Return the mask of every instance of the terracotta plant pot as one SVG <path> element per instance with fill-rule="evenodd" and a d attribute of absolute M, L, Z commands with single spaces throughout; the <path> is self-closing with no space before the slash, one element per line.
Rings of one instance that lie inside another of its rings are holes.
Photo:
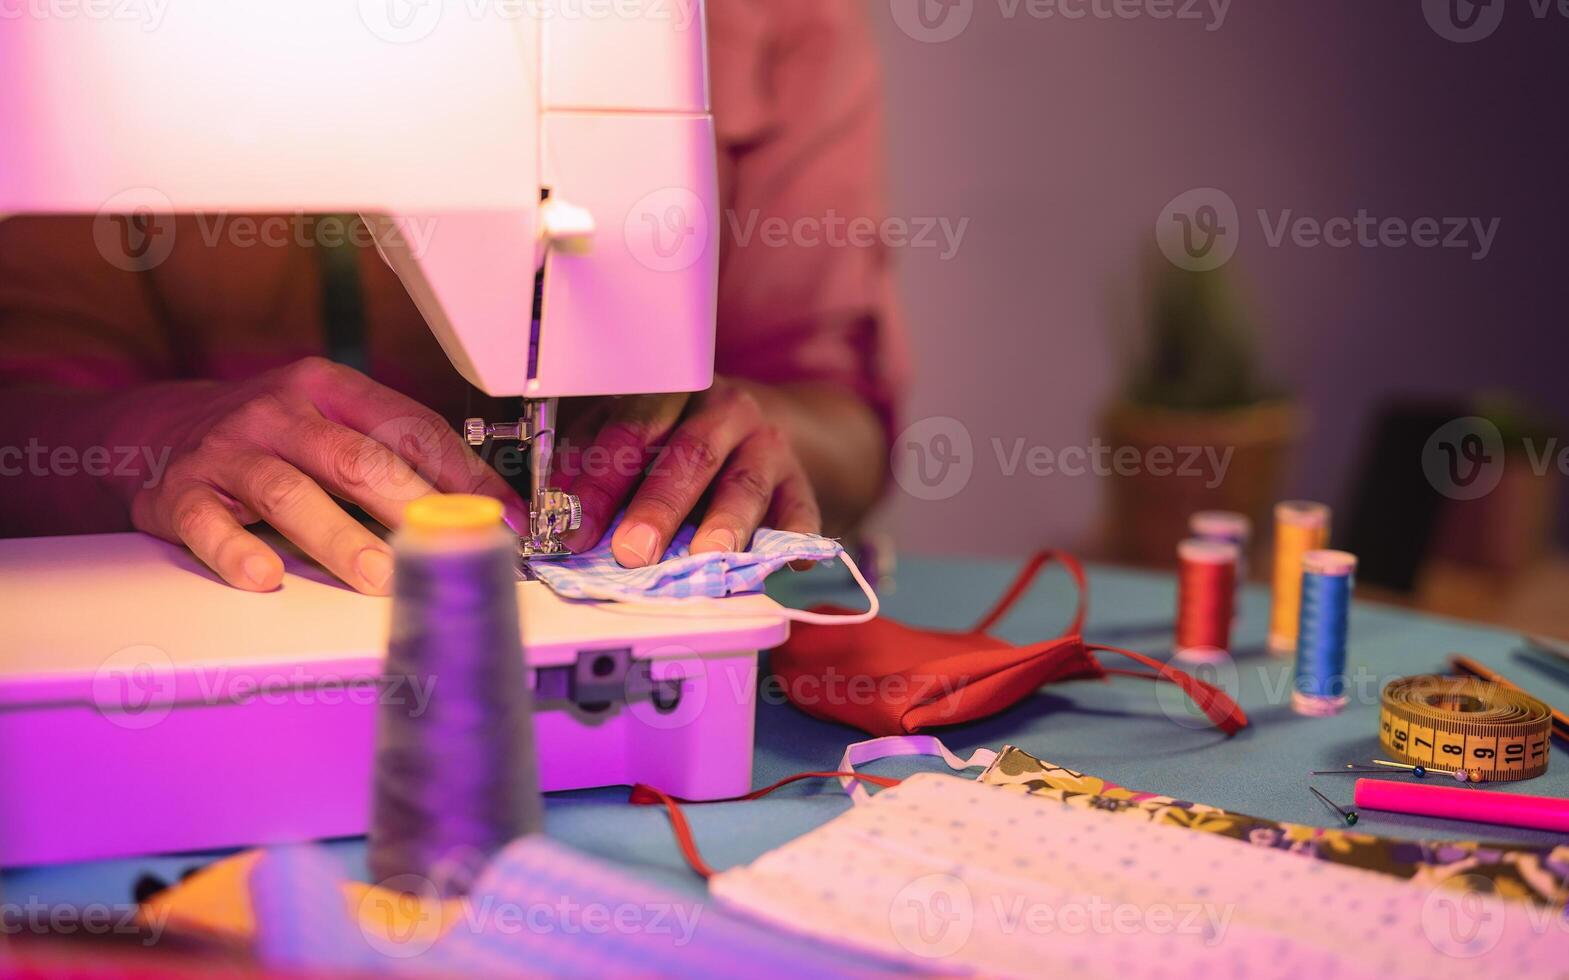
<path fill-rule="evenodd" d="M 1302 430 L 1301 415 L 1293 403 L 1273 400 L 1238 409 L 1209 412 L 1180 411 L 1119 403 L 1108 412 L 1102 428 L 1114 454 L 1124 446 L 1138 451 L 1139 467 L 1121 467 L 1110 477 L 1104 536 L 1112 560 L 1161 568 L 1175 565 L 1176 544 L 1187 535 L 1190 516 L 1200 510 L 1228 510 L 1247 514 L 1254 524 L 1254 548 L 1249 567 L 1261 569 L 1259 545 L 1268 541 L 1271 515 L 1289 455 Z M 1150 466 L 1148 461 L 1163 462 L 1167 457 L 1163 450 L 1169 450 L 1177 465 L 1190 460 L 1189 466 Z M 1215 461 L 1226 461 L 1223 470 Z"/>
<path fill-rule="evenodd" d="M 1505 574 L 1516 574 L 1546 554 L 1553 539 L 1554 509 L 1560 487 L 1556 472 L 1537 474 L 1526 460 L 1510 457 L 1496 490 L 1475 500 L 1448 500 L 1441 511 L 1430 556 Z"/>

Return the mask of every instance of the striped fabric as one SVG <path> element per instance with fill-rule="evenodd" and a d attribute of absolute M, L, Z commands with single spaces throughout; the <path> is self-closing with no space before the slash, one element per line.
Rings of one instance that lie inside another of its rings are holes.
<path fill-rule="evenodd" d="M 346 901 L 341 868 L 319 847 L 269 849 L 251 876 L 251 899 L 256 918 L 258 958 L 271 969 L 307 972 L 328 970 L 367 975 L 470 977 L 546 977 L 819 978 L 894 976 L 892 962 L 825 944 L 723 909 L 711 899 L 668 891 L 541 836 L 517 839 L 491 861 L 468 898 L 444 904 L 419 890 L 420 878 L 387 883 L 415 888 L 410 895 L 375 889 L 358 901 Z"/>
<path fill-rule="evenodd" d="M 622 568 L 612 554 L 610 544 L 614 526 L 591 551 L 564 559 L 532 562 L 530 572 L 564 598 L 621 601 L 639 601 L 701 597 L 715 598 L 761 590 L 768 575 L 795 560 L 826 561 L 838 556 L 844 550 L 837 541 L 816 535 L 759 528 L 748 551 L 689 554 L 696 527 L 688 525 L 679 531 L 660 563 L 636 569 Z"/>

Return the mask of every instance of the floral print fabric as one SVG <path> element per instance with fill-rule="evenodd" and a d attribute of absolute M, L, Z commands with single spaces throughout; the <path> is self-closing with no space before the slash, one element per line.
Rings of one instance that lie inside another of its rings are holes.
<path fill-rule="evenodd" d="M 1361 868 L 1423 883 L 1526 899 L 1551 908 L 1563 908 L 1569 897 L 1569 845 L 1538 847 L 1446 841 L 1409 841 L 1384 838 L 1340 828 L 1330 829 L 1266 820 L 1202 804 L 1125 788 L 1109 781 L 1040 760 L 1015 747 L 1006 745 L 978 781 L 1056 800 L 1076 808 L 1102 811 L 1228 837 L 1255 846 L 1285 850 L 1311 858 Z"/>

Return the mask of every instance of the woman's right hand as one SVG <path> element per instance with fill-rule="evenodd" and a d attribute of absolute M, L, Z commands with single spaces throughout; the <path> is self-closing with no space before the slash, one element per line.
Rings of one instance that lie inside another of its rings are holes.
<path fill-rule="evenodd" d="M 118 401 L 125 411 L 114 427 L 167 462 L 161 472 L 114 479 L 112 488 L 127 502 L 134 527 L 184 545 L 233 587 L 267 592 L 279 586 L 284 570 L 280 556 L 245 526 L 265 521 L 351 587 L 366 594 L 387 594 L 393 567 L 389 546 L 340 507 L 334 497 L 356 504 L 389 528 L 396 528 L 408 502 L 433 492 L 478 493 L 502 499 L 513 527 L 527 527 L 524 501 L 436 413 L 354 370 L 321 358 L 308 358 L 240 383 L 176 382 L 128 392 Z"/>

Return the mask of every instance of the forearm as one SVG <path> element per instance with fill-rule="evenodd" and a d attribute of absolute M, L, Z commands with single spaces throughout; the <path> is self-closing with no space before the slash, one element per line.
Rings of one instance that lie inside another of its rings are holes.
<path fill-rule="evenodd" d="M 169 451 L 147 446 L 131 432 L 124 395 L 48 386 L 19 386 L 0 389 L 0 480 L 5 488 L 4 506 L 0 508 L 0 535 L 15 536 L 119 531 L 131 528 L 126 495 L 118 491 L 120 484 L 158 478 Z"/>
<path fill-rule="evenodd" d="M 779 385 L 749 385 L 764 408 L 767 418 L 785 431 L 813 485 L 822 512 L 825 533 L 836 537 L 853 529 L 880 498 L 887 479 L 888 449 L 883 428 L 872 409 L 862 400 L 840 386 L 817 383 L 796 383 Z"/>

